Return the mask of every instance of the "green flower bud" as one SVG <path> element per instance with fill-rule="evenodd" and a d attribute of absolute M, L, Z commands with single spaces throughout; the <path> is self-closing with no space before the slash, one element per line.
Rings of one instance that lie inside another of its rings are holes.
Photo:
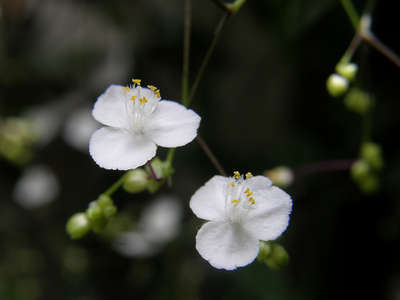
<path fill-rule="evenodd" d="M 96 201 L 94 201 L 90 203 L 88 208 L 86 211 L 86 215 L 91 222 L 93 222 L 101 218 L 103 218 L 103 210 L 100 206 Z"/>
<path fill-rule="evenodd" d="M 153 194 L 158 191 L 163 184 L 163 181 L 159 181 L 152 179 L 150 179 L 147 186 L 148 191 L 152 194 Z"/>
<path fill-rule="evenodd" d="M 348 89 L 349 83 L 347 79 L 337 74 L 333 74 L 328 77 L 326 84 L 327 90 L 329 94 L 333 97 L 338 97 L 344 94 Z"/>
<path fill-rule="evenodd" d="M 371 175 L 364 178 L 359 182 L 359 186 L 362 192 L 366 194 L 372 194 L 378 191 L 379 187 L 380 187 L 379 180 L 376 176 L 372 175 Z"/>
<path fill-rule="evenodd" d="M 117 207 L 115 205 L 112 205 L 105 207 L 103 211 L 104 216 L 108 219 L 109 219 L 114 216 L 117 212 Z"/>
<path fill-rule="evenodd" d="M 293 182 L 294 176 L 293 172 L 290 168 L 283 166 L 278 166 L 278 167 L 268 170 L 264 172 L 264 175 L 271 179 L 272 183 L 276 185 L 283 188 L 287 187 Z"/>
<path fill-rule="evenodd" d="M 354 78 L 358 70 L 358 66 L 354 63 L 341 63 L 336 66 L 336 71 L 337 73 L 350 81 L 352 81 Z"/>
<path fill-rule="evenodd" d="M 371 167 L 378 170 L 382 168 L 383 164 L 382 152 L 380 146 L 374 143 L 370 142 L 366 143 L 364 143 L 361 148 L 361 157 L 371 165 Z"/>
<path fill-rule="evenodd" d="M 353 179 L 354 180 L 358 182 L 359 181 L 369 176 L 371 170 L 369 165 L 365 160 L 361 159 L 353 163 L 350 170 L 350 173 Z"/>
<path fill-rule="evenodd" d="M 91 225 L 85 213 L 77 213 L 72 216 L 71 216 L 66 225 L 66 230 L 69 235 L 71 239 L 79 239 L 86 235 L 89 231 L 91 229 Z"/>
<path fill-rule="evenodd" d="M 146 189 L 148 183 L 149 177 L 149 175 L 142 168 L 138 168 L 130 171 L 125 175 L 126 177 L 124 182 L 123 185 L 124 190 L 130 193 L 138 193 Z"/>
<path fill-rule="evenodd" d="M 113 205 L 114 205 L 112 200 L 110 196 L 103 194 L 99 196 L 99 197 L 96 201 L 99 206 L 103 209 L 108 206 Z"/>
<path fill-rule="evenodd" d="M 344 103 L 347 108 L 351 111 L 358 113 L 362 115 L 369 111 L 373 104 L 373 102 L 370 96 L 365 92 L 357 88 L 352 88 L 346 96 L 344 100 Z"/>
<path fill-rule="evenodd" d="M 153 159 L 152 159 L 150 163 L 151 163 L 152 168 L 156 177 L 160 179 L 163 178 L 164 178 L 164 173 L 163 171 L 164 167 L 164 163 L 157 157 Z M 151 176 L 151 172 L 149 169 L 147 165 L 146 164 L 146 169 Z"/>
<path fill-rule="evenodd" d="M 272 269 L 277 270 L 288 265 L 289 261 L 289 256 L 285 249 L 285 248 L 280 245 L 273 242 L 267 242 L 261 241 L 260 244 L 260 250 L 258 258 L 258 260 L 264 263 Z"/>

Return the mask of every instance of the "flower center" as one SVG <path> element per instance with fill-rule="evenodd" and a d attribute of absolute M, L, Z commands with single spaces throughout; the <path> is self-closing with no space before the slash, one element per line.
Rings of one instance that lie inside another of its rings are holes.
<path fill-rule="evenodd" d="M 228 220 L 233 223 L 240 223 L 244 217 L 248 214 L 250 210 L 254 209 L 256 202 L 253 196 L 254 193 L 251 191 L 246 182 L 246 180 L 254 176 L 250 172 L 246 173 L 245 177 L 239 173 L 240 172 L 235 171 L 231 181 L 228 185 L 226 191 L 225 209 Z"/>
<path fill-rule="evenodd" d="M 129 123 L 127 128 L 131 133 L 136 135 L 143 134 L 144 128 L 146 121 L 156 108 L 160 99 L 161 99 L 160 92 L 155 86 L 150 85 L 146 88 L 140 87 L 141 81 L 140 79 L 132 79 L 133 85 L 128 87 L 123 87 L 124 94 L 126 99 L 125 102 L 125 110 L 128 117 Z"/>

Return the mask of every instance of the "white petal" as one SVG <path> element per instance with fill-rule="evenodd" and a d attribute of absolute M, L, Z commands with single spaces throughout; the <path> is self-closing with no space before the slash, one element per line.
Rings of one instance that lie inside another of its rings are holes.
<path fill-rule="evenodd" d="M 254 192 L 260 190 L 264 190 L 270 187 L 271 187 L 272 183 L 270 179 L 264 176 L 257 176 L 250 178 L 245 181 L 247 186 L 249 187 L 252 192 Z"/>
<path fill-rule="evenodd" d="M 94 106 L 92 113 L 93 117 L 99 122 L 105 125 L 120 128 L 127 128 L 128 121 L 128 117 L 126 111 L 126 98 L 124 93 L 123 86 L 117 85 L 111 85 L 103 94 L 99 96 Z"/>
<path fill-rule="evenodd" d="M 212 178 L 196 191 L 194 195 L 191 198 L 190 203 L 190 207 L 195 215 L 200 218 L 206 220 L 217 221 L 221 221 L 226 219 L 225 208 L 226 194 L 227 187 L 230 181 L 229 178 L 217 175 Z"/>
<path fill-rule="evenodd" d="M 242 227 L 240 225 L 227 222 L 208 222 L 201 227 L 196 236 L 196 248 L 202 257 L 207 260 L 214 267 L 220 269 L 232 270 L 238 267 L 244 266 L 252 262 L 257 257 L 259 250 L 259 241 L 251 235 Z"/>
<path fill-rule="evenodd" d="M 184 106 L 175 102 L 163 100 L 159 102 L 158 106 L 149 119 L 145 129 L 145 134 L 149 136 L 155 143 L 163 147 L 177 147 L 182 146 L 192 141 L 196 137 L 201 118 L 193 111 L 188 109 Z"/>
<path fill-rule="evenodd" d="M 99 166 L 108 169 L 114 169 L 123 170 L 134 169 L 145 164 L 149 160 L 155 156 L 157 146 L 145 137 L 141 135 L 134 135 L 125 130 L 108 127 L 103 127 L 94 133 L 91 138 L 89 146 L 89 151 L 92 157 Z"/>
<path fill-rule="evenodd" d="M 289 221 L 289 215 L 291 211 L 292 203 L 290 196 L 285 192 L 277 187 L 274 186 L 263 190 L 258 190 L 254 192 L 255 205 L 254 209 L 250 210 L 243 222 L 243 226 L 257 238 L 264 241 L 275 240 L 287 228 Z"/>
<path fill-rule="evenodd" d="M 119 234 L 113 243 L 113 248 L 122 255 L 130 257 L 146 257 L 154 255 L 159 249 L 157 245 L 147 240 L 145 236 L 139 231 L 135 231 L 131 232 L 127 232 Z"/>

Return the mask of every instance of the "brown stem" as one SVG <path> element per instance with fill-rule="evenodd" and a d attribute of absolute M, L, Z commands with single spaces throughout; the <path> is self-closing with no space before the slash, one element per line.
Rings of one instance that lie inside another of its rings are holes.
<path fill-rule="evenodd" d="M 350 169 L 350 168 L 355 161 L 355 159 L 347 159 L 343 160 L 336 160 L 324 161 L 307 164 L 294 170 L 295 175 L 296 179 L 297 177 L 301 177 L 315 173 L 335 171 L 342 171 Z"/>
<path fill-rule="evenodd" d="M 398 67 L 400 68 L 400 57 L 388 47 L 383 43 L 371 32 L 368 32 L 361 35 L 362 38 L 379 52 L 387 58 L 392 62 Z"/>
<path fill-rule="evenodd" d="M 217 170 L 222 176 L 227 176 L 225 171 L 224 169 L 217 159 L 208 146 L 203 138 L 198 135 L 196 139 L 198 143 L 201 147 L 211 162 Z"/>

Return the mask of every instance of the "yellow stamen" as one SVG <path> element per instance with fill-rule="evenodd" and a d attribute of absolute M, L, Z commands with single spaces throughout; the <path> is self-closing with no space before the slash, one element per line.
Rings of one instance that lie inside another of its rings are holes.
<path fill-rule="evenodd" d="M 155 93 L 156 97 L 161 98 L 160 94 L 160 90 L 156 90 Z"/>
<path fill-rule="evenodd" d="M 152 85 L 148 85 L 147 88 L 148 88 L 152 91 L 155 92 L 153 91 L 157 90 L 157 87 L 156 87 Z"/>
<path fill-rule="evenodd" d="M 137 97 L 138 96 L 133 96 L 132 95 L 131 100 L 134 102 Z"/>
<path fill-rule="evenodd" d="M 247 200 L 252 204 L 255 204 L 255 199 L 252 197 Z"/>
<path fill-rule="evenodd" d="M 143 97 L 139 99 L 140 103 L 141 104 L 145 103 L 149 100 L 146 99 L 146 97 Z"/>
<path fill-rule="evenodd" d="M 139 79 L 132 79 L 133 84 L 140 86 L 141 82 L 141 80 Z"/>
<path fill-rule="evenodd" d="M 233 174 L 234 174 L 234 178 L 239 179 L 241 175 L 240 174 L 238 171 L 234 171 Z"/>
<path fill-rule="evenodd" d="M 248 192 L 247 195 L 247 197 L 249 197 L 253 195 L 253 192 Z"/>
<path fill-rule="evenodd" d="M 233 203 L 237 204 L 238 203 L 238 199 L 233 199 L 232 202 Z"/>
<path fill-rule="evenodd" d="M 233 187 L 235 186 L 235 183 L 234 182 L 230 182 L 230 186 Z"/>
<path fill-rule="evenodd" d="M 123 87 L 122 90 L 126 92 L 129 92 L 130 90 L 130 88 L 128 87 Z"/>
<path fill-rule="evenodd" d="M 253 177 L 253 176 L 251 172 L 247 172 L 245 176 L 247 180 L 248 179 Z"/>

